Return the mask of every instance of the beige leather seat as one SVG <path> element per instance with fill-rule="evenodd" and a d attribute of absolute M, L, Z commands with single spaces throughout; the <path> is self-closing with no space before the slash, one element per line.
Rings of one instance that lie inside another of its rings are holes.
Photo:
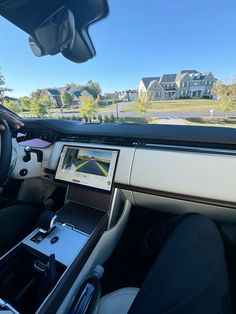
<path fill-rule="evenodd" d="M 134 300 L 138 293 L 139 289 L 137 288 L 133 288 L 129 287 L 131 288 L 123 288 L 115 291 L 101 298 L 100 302 L 99 302 L 97 314 L 127 314 Z"/>

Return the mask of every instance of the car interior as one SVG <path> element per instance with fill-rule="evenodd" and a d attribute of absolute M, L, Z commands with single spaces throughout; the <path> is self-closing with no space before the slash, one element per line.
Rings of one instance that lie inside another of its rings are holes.
<path fill-rule="evenodd" d="M 162 223 L 171 216 L 192 212 L 207 215 L 217 223 L 224 239 L 232 292 L 235 288 L 235 225 L 234 172 L 235 154 L 234 150 L 235 140 L 230 129 L 219 129 L 218 134 L 211 132 L 211 128 L 207 128 L 200 139 L 198 127 L 191 128 L 191 132 L 186 133 L 186 126 L 103 125 L 79 124 L 75 121 L 61 121 L 59 126 L 56 120 L 25 120 L 20 132 L 12 129 L 12 137 L 6 137 L 12 144 L 10 177 L 1 196 L 7 200 L 40 208 L 37 212 L 39 219 L 31 227 L 32 231 L 25 235 L 7 252 L 1 258 L 0 284 L 1 298 L 14 313 L 46 313 L 51 312 L 66 313 L 85 292 L 89 306 L 91 299 L 87 289 L 91 285 L 97 288 L 103 296 L 120 289 L 132 287 L 127 293 L 121 293 L 120 300 L 127 298 L 124 302 L 127 310 L 155 259 L 155 255 L 148 245 L 146 234 L 155 226 Z M 94 181 L 93 173 L 100 173 Z M 2 147 L 10 146 L 5 144 L 2 136 Z M 93 284 L 95 276 L 100 283 Z M 93 167 L 94 162 L 100 165 Z M 10 218 L 17 221 L 17 217 Z"/>
<path fill-rule="evenodd" d="M 0 279 L 0 310 L 16 313 L 127 313 L 156 257 L 149 240 L 153 228 L 166 222 L 169 218 L 188 213 L 198 213 L 208 216 L 217 224 L 224 242 L 233 306 L 235 310 L 236 276 L 236 195 L 234 186 L 236 174 L 236 142 L 235 131 L 230 128 L 217 128 L 192 126 L 119 124 L 83 124 L 77 121 L 50 119 L 25 119 L 20 130 L 9 127 L 5 121 L 0 122 L 6 127 L 1 133 L 0 182 L 2 186 L 0 198 L 0 220 L 7 217 L 8 223 L 0 231 L 1 238 Z M 64 5 L 64 1 L 24 1 L 0 1 L 0 14 L 31 35 L 30 44 L 34 53 L 41 51 L 40 55 L 61 53 L 72 61 L 82 62 L 94 56 L 95 52 L 88 34 L 88 25 L 108 14 L 107 1 L 68 1 L 71 12 L 75 11 L 75 3 L 81 4 L 80 10 L 88 12 L 81 24 L 71 21 L 68 25 L 76 30 L 67 33 L 66 37 L 71 43 L 63 52 L 59 49 L 55 50 L 58 42 L 50 46 L 43 42 L 39 26 L 48 31 L 47 18 L 54 19 L 54 14 Z M 9 238 L 9 229 L 15 229 L 15 238 Z M 66 24 L 67 13 L 60 11 L 63 20 Z M 81 47 L 83 41 L 84 49 L 72 48 L 73 44 Z M 93 3 L 97 4 L 97 10 L 90 11 Z M 71 41 L 71 32 L 77 40 Z M 26 21 L 25 14 L 32 17 Z"/>

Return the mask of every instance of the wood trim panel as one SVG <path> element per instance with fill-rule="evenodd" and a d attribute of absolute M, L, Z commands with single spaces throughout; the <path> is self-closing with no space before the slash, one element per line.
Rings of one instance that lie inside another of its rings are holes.
<path fill-rule="evenodd" d="M 109 211 L 110 209 L 111 204 L 113 195 L 113 190 L 110 192 L 103 191 L 101 190 L 91 189 L 87 187 L 77 186 L 72 185 L 74 186 L 69 186 L 67 196 L 67 198 L 69 201 L 85 205 L 85 206 L 98 209 Z"/>
<path fill-rule="evenodd" d="M 133 186 L 122 184 L 116 183 L 114 188 L 117 188 L 130 191 L 157 196 L 168 198 L 181 200 L 186 201 L 203 204 L 217 206 L 229 208 L 236 209 L 236 203 L 232 202 L 229 202 L 221 200 L 206 198 L 201 197 L 182 194 L 163 191 L 151 189 L 143 188 L 144 187 Z"/>

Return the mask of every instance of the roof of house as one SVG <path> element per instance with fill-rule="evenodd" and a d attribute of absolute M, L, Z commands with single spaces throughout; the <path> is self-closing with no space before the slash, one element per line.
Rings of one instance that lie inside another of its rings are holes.
<path fill-rule="evenodd" d="M 160 78 L 161 77 L 145 77 L 140 80 L 142 80 L 145 87 L 145 88 L 149 88 L 148 87 L 151 81 L 156 80 L 159 82 Z"/>
<path fill-rule="evenodd" d="M 8 96 L 4 96 L 3 99 L 7 101 L 16 101 L 19 99 L 15 98 Z"/>
<path fill-rule="evenodd" d="M 176 74 L 166 74 L 162 75 L 159 82 L 161 83 L 168 82 L 175 82 L 176 78 Z"/>
<path fill-rule="evenodd" d="M 81 96 L 81 92 L 78 90 L 72 92 L 74 96 L 79 97 Z"/>
<path fill-rule="evenodd" d="M 154 88 L 155 90 L 155 84 L 158 84 L 158 87 L 161 89 L 163 89 L 161 85 L 160 85 L 158 80 L 153 80 L 149 83 L 148 88 L 150 90 L 152 90 Z"/>
<path fill-rule="evenodd" d="M 66 92 L 70 94 L 72 96 L 74 96 L 78 98 L 81 96 L 81 92 L 74 86 L 70 86 L 66 88 Z"/>
<path fill-rule="evenodd" d="M 177 73 L 176 77 L 176 81 L 180 81 L 188 75 L 188 73 L 184 73 L 178 72 L 180 73 Z"/>
<path fill-rule="evenodd" d="M 195 74 L 200 73 L 199 71 L 193 70 L 183 70 L 179 72 L 181 73 L 179 74 L 193 74 L 191 73 Z"/>
<path fill-rule="evenodd" d="M 45 89 L 53 96 L 60 96 L 60 91 L 58 89 L 54 89 L 48 88 L 49 89 Z"/>
<path fill-rule="evenodd" d="M 87 94 L 91 95 L 91 94 L 86 88 L 81 91 L 81 95 L 85 94 L 83 93 Z"/>
<path fill-rule="evenodd" d="M 209 72 L 204 72 L 206 73 L 202 73 L 202 77 L 205 78 L 209 75 L 213 73 Z"/>

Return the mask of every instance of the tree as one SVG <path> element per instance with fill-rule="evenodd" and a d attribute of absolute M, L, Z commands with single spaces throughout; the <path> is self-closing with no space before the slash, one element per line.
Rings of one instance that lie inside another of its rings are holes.
<path fill-rule="evenodd" d="M 72 106 L 73 102 L 73 98 L 72 97 L 68 92 L 64 91 L 61 93 L 61 96 L 63 104 L 67 106 L 67 107 Z"/>
<path fill-rule="evenodd" d="M 7 101 L 5 99 L 4 103 L 4 107 L 5 107 L 17 114 L 21 113 L 22 111 L 21 107 L 20 106 L 20 105 L 15 102 L 11 100 Z"/>
<path fill-rule="evenodd" d="M 36 99 L 43 97 L 45 97 L 46 96 L 45 91 L 46 90 L 41 89 L 37 89 L 37 90 L 32 92 L 31 95 L 32 98 L 38 98 Z"/>
<path fill-rule="evenodd" d="M 2 101 L 4 97 L 5 93 L 5 92 L 9 91 L 8 92 L 12 91 L 12 89 L 5 87 L 5 81 L 4 77 L 1 73 L 0 71 L 0 101 Z"/>
<path fill-rule="evenodd" d="M 218 81 L 216 81 L 212 89 L 212 95 L 218 97 L 219 107 L 219 109 L 226 113 L 226 120 L 228 119 L 229 115 L 230 112 L 236 109 L 236 86 L 235 82 L 232 82 L 228 84 Z"/>
<path fill-rule="evenodd" d="M 137 98 L 135 102 L 136 107 L 136 111 L 142 116 L 148 111 L 150 104 L 153 98 L 152 94 L 147 92 L 141 92 Z"/>
<path fill-rule="evenodd" d="M 83 117 L 87 117 L 90 121 L 92 117 L 97 111 L 97 106 L 99 101 L 99 97 L 98 96 L 95 100 L 92 96 L 87 96 L 89 97 L 80 97 L 81 105 L 82 103 L 82 108 L 80 110 L 80 115 Z"/>
<path fill-rule="evenodd" d="M 110 122 L 113 123 L 115 122 L 115 118 L 113 113 L 111 113 L 109 119 Z"/>
<path fill-rule="evenodd" d="M 49 112 L 51 115 L 51 111 L 53 107 L 54 109 L 54 104 L 50 97 L 46 96 L 43 96 L 43 93 L 42 96 L 38 99 L 39 103 L 39 104 L 43 104 L 43 105 L 45 108 L 48 114 Z"/>
<path fill-rule="evenodd" d="M 86 90 L 95 98 L 96 98 L 100 95 L 102 91 L 99 83 L 98 82 L 94 82 L 91 80 L 89 81 L 88 81 L 84 89 L 88 89 Z"/>
<path fill-rule="evenodd" d="M 46 96 L 40 96 L 36 97 L 26 97 L 20 98 L 20 101 L 22 109 L 29 112 L 34 116 L 36 116 L 40 118 L 45 117 L 51 110 L 54 104 L 50 98 Z"/>
<path fill-rule="evenodd" d="M 21 97 L 23 98 L 19 98 L 19 99 L 21 106 L 22 111 L 30 111 L 30 106 L 31 98 L 27 97 Z"/>
<path fill-rule="evenodd" d="M 101 124 L 103 122 L 103 118 L 101 114 L 99 114 L 98 116 L 98 120 L 100 121 Z"/>

